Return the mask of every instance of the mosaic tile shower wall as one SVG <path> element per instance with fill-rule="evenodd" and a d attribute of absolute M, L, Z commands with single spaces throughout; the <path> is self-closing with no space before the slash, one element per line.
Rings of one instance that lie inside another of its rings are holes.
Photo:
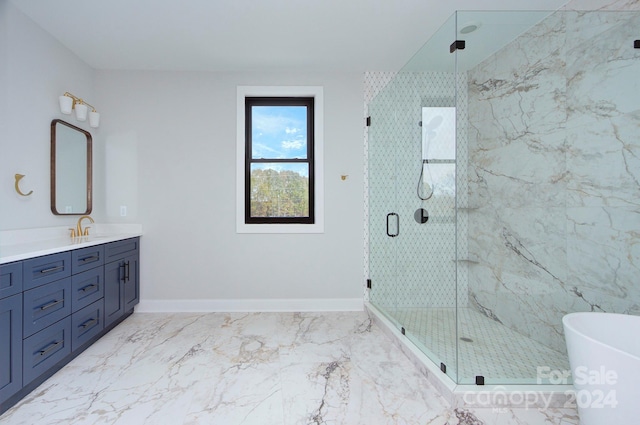
<path fill-rule="evenodd" d="M 456 164 L 434 164 L 431 172 L 436 173 L 436 167 L 445 168 L 444 174 L 452 177 L 450 182 L 441 181 L 434 184 L 434 194 L 429 200 L 421 200 L 417 194 L 417 186 L 420 179 L 422 163 L 422 132 L 421 123 L 423 106 L 457 106 L 457 125 L 466 125 L 466 94 L 457 92 L 454 74 L 438 73 L 365 73 L 365 114 L 371 117 L 371 126 L 367 128 L 365 136 L 367 167 L 366 175 L 368 238 L 367 253 L 369 257 L 367 276 L 374 278 L 371 300 L 379 306 L 389 310 L 420 307 L 455 307 L 457 303 L 467 306 L 466 263 L 462 263 L 456 276 L 456 258 L 466 258 L 466 217 L 459 217 L 456 227 L 456 190 L 459 197 L 458 202 L 466 202 L 467 170 L 466 136 L 458 137 L 456 147 L 456 163 L 465 165 L 456 171 Z M 387 213 L 398 213 L 400 235 L 394 239 L 386 235 Z M 428 223 L 418 224 L 413 216 L 418 208 L 425 208 L 429 214 Z M 459 87 L 466 87 L 466 77 L 462 75 L 458 77 Z M 466 131 L 459 130 L 458 134 L 466 135 Z"/>

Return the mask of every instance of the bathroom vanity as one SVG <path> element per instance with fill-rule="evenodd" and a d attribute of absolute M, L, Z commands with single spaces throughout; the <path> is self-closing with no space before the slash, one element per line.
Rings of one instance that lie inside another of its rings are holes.
<path fill-rule="evenodd" d="M 135 305 L 139 303 L 139 271 L 140 231 L 126 231 L 107 236 L 66 237 L 31 241 L 22 236 L 19 243 L 11 243 L 12 234 L 4 234 L 5 245 L 0 246 L 0 415 L 131 314 Z"/>

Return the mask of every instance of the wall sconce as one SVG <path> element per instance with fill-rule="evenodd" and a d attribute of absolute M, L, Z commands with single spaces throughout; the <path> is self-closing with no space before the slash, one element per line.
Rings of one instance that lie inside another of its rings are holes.
<path fill-rule="evenodd" d="M 79 121 L 85 121 L 87 117 L 88 107 L 92 107 L 92 111 L 88 113 L 90 127 L 95 128 L 99 126 L 100 115 L 93 106 L 89 104 L 82 99 L 66 91 L 63 96 L 59 96 L 59 103 L 60 109 L 63 114 L 71 114 L 74 108 L 76 112 L 76 119 Z"/>

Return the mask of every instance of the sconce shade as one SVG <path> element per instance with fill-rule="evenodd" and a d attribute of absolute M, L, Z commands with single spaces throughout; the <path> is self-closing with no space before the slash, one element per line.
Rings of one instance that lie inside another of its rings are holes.
<path fill-rule="evenodd" d="M 87 117 L 88 108 L 87 105 L 79 103 L 75 105 L 76 115 L 76 119 L 79 121 L 85 121 Z"/>
<path fill-rule="evenodd" d="M 95 128 L 99 127 L 100 115 L 98 112 L 91 111 L 93 112 L 89 112 L 89 119 L 90 127 Z"/>
<path fill-rule="evenodd" d="M 64 96 L 59 96 L 59 104 L 61 112 L 61 113 L 66 114 L 71 114 L 73 106 L 73 99 L 70 97 L 66 96 L 62 95 Z"/>
<path fill-rule="evenodd" d="M 91 111 L 89 114 L 89 121 L 90 127 L 95 128 L 99 127 L 100 115 L 96 110 L 94 106 L 86 102 L 82 99 L 66 91 L 63 96 L 59 96 L 59 103 L 60 109 L 63 114 L 71 114 L 74 108 L 76 112 L 76 119 L 79 121 L 86 121 L 87 118 L 88 108 L 91 107 Z"/>

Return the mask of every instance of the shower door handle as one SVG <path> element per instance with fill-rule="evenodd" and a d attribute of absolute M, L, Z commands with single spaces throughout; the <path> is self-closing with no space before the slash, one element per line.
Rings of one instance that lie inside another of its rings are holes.
<path fill-rule="evenodd" d="M 399 235 L 399 217 L 397 213 L 388 213 L 386 217 L 386 230 L 387 236 L 391 237 L 395 237 Z M 396 233 L 392 234 L 391 232 L 390 234 L 390 217 L 392 217 L 395 216 L 396 220 Z"/>

